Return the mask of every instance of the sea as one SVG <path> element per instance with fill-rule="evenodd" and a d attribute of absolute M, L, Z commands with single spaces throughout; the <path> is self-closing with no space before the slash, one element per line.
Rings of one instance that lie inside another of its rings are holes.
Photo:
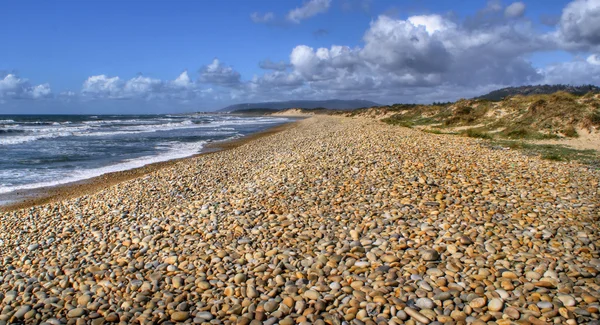
<path fill-rule="evenodd" d="M 167 115 L 0 115 L 0 206 L 15 200 L 15 191 L 27 190 L 75 182 L 113 172 L 137 168 L 148 164 L 186 157 L 201 153 L 207 143 L 238 138 L 291 121 L 287 118 L 277 117 L 246 117 L 221 114 L 169 114 Z"/>

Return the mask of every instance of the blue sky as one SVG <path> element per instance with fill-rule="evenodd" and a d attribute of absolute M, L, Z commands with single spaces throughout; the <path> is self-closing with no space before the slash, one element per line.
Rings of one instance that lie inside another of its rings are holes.
<path fill-rule="evenodd" d="M 0 113 L 135 113 L 178 112 L 216 109 L 232 103 L 295 99 L 367 99 L 382 103 L 403 102 L 428 102 L 474 96 L 499 87 L 536 83 L 600 84 L 600 0 L 549 1 L 396 1 L 388 0 L 188 1 L 89 1 L 5 1 L 0 4 L 1 19 L 0 84 Z"/>

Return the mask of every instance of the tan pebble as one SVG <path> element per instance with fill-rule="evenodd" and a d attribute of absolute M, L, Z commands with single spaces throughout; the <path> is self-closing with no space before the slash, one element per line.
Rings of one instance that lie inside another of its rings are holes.
<path fill-rule="evenodd" d="M 497 298 L 493 298 L 495 299 L 491 299 L 488 304 L 488 310 L 491 311 L 499 311 L 503 309 L 504 305 L 503 301 Z"/>
<path fill-rule="evenodd" d="M 504 309 L 504 314 L 508 316 L 510 318 L 515 320 L 520 318 L 520 313 L 516 308 L 512 307 L 508 307 Z"/>
<path fill-rule="evenodd" d="M 75 309 L 71 309 L 67 314 L 67 317 L 70 318 L 77 318 L 82 316 L 85 314 L 85 310 L 82 308 L 73 308 Z"/>
<path fill-rule="evenodd" d="M 404 310 L 408 316 L 412 317 L 412 318 L 421 323 L 426 324 L 428 324 L 432 321 L 414 309 L 413 309 L 409 307 L 405 307 Z"/>
<path fill-rule="evenodd" d="M 172 264 L 172 265 L 177 263 L 177 256 L 170 256 L 164 259 L 164 263 L 168 264 Z"/>
<path fill-rule="evenodd" d="M 486 305 L 487 301 L 485 297 L 478 297 L 480 298 L 476 298 L 470 301 L 469 305 L 473 308 L 481 308 Z"/>
<path fill-rule="evenodd" d="M 308 291 L 304 292 L 303 297 L 304 297 L 310 300 L 315 300 L 319 299 L 320 295 L 317 291 L 311 290 L 306 290 Z"/>

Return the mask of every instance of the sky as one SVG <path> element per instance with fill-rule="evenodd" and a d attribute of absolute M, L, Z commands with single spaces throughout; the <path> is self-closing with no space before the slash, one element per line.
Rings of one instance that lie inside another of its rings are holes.
<path fill-rule="evenodd" d="M 147 113 L 171 113 L 213 110 L 237 103 L 303 99 L 364 99 L 383 104 L 400 103 L 427 103 L 474 97 L 502 87 L 535 84 L 600 84 L 600 0 L 477 1 L 419 0 L 336 0 L 126 1 L 41 1 L 0 1 L 0 114 L 80 113 L 84 114 Z"/>

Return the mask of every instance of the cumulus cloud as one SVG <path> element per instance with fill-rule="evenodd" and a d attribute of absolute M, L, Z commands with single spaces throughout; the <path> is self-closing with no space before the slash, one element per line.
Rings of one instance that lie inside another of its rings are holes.
<path fill-rule="evenodd" d="M 84 81 L 82 88 L 82 92 L 84 95 L 113 98 L 119 98 L 123 96 L 122 89 L 123 85 L 123 81 L 118 77 L 109 77 L 105 75 L 97 75 L 88 77 L 88 79 Z"/>
<path fill-rule="evenodd" d="M 272 21 L 275 17 L 274 13 L 270 12 L 267 12 L 263 14 L 257 13 L 259 12 L 255 12 L 250 15 L 251 20 L 256 23 L 267 23 Z"/>
<path fill-rule="evenodd" d="M 37 85 L 31 85 L 27 79 L 21 78 L 15 74 L 9 73 L 4 75 L 0 74 L 0 98 L 13 99 L 38 99 L 51 97 L 52 95 L 51 89 L 48 83 Z"/>
<path fill-rule="evenodd" d="M 253 78 L 253 89 L 275 88 L 280 84 L 290 89 L 284 95 L 320 98 L 349 96 L 385 100 L 414 94 L 408 101 L 427 101 L 433 99 L 439 100 L 443 96 L 469 96 L 475 91 L 486 91 L 495 87 L 540 82 L 544 77 L 542 72 L 534 68 L 526 58 L 529 53 L 546 49 L 550 44 L 536 33 L 529 22 L 495 24 L 474 29 L 440 15 L 416 15 L 401 20 L 382 15 L 373 21 L 364 34 L 362 47 L 353 47 L 334 45 L 328 48 L 315 48 L 305 45 L 298 45 L 290 53 L 291 70 Z M 496 2 L 491 2 L 486 10 L 499 12 L 503 16 L 502 8 L 495 8 Z M 269 85 L 260 88 L 256 85 Z"/>
<path fill-rule="evenodd" d="M 591 54 L 586 60 L 589 64 L 596 65 L 600 65 L 600 55 L 596 54 Z"/>
<path fill-rule="evenodd" d="M 257 64 L 265 72 L 243 81 L 240 72 L 217 59 L 201 67 L 195 81 L 185 70 L 173 80 L 162 80 L 140 75 L 130 79 L 101 75 L 93 76 L 84 82 L 81 92 L 82 96 L 102 98 L 174 98 L 188 101 L 194 98 L 213 101 L 283 100 L 288 99 L 362 98 L 382 102 L 424 102 L 454 100 L 463 97 L 472 97 L 501 87 L 542 83 L 600 84 L 600 0 L 575 0 L 565 7 L 553 31 L 541 32 L 524 14 L 526 7 L 521 1 L 505 6 L 499 1 L 490 1 L 472 16 L 461 20 L 454 16 L 437 14 L 415 15 L 402 19 L 383 15 L 374 18 L 364 31 L 361 45 L 353 47 L 337 44 L 324 47 L 312 47 L 306 44 L 298 44 L 290 49 L 288 61 L 263 60 Z M 17 97 L 40 98 L 51 94 L 48 85 L 32 86 L 14 75 L 0 76 L 0 97 Z M 576 54 L 571 62 L 558 63 L 539 68 L 533 66 L 529 59 L 534 52 L 566 50 Z M 312 0 L 288 13 L 287 20 L 297 23 L 327 10 L 331 1 Z M 267 14 L 255 14 L 255 22 L 268 22 L 275 18 Z"/>
<path fill-rule="evenodd" d="M 291 65 L 283 61 L 275 62 L 274 62 L 268 59 L 259 62 L 259 67 L 262 69 L 266 70 L 285 71 Z"/>
<path fill-rule="evenodd" d="M 303 6 L 294 9 L 289 12 L 287 16 L 288 20 L 295 23 L 299 23 L 303 20 L 310 18 L 321 13 L 326 12 L 329 8 L 332 0 L 309 0 L 303 4 Z"/>
<path fill-rule="evenodd" d="M 504 13 L 505 17 L 510 18 L 516 18 L 521 17 L 524 15 L 526 6 L 523 2 L 515 2 L 506 7 Z"/>
<path fill-rule="evenodd" d="M 171 85 L 175 88 L 182 89 L 189 89 L 193 87 L 193 83 L 191 79 L 188 74 L 187 70 L 183 72 L 176 78 L 176 79 L 172 81 Z"/>
<path fill-rule="evenodd" d="M 575 0 L 568 4 L 563 10 L 559 23 L 559 34 L 562 39 L 573 46 L 583 48 L 600 45 L 600 0 Z"/>
<path fill-rule="evenodd" d="M 205 83 L 209 83 L 221 86 L 229 87 L 233 87 L 238 86 L 241 82 L 241 77 L 240 73 L 234 70 L 233 68 L 222 63 L 217 59 L 215 58 L 212 63 L 205 66 L 200 69 L 200 81 Z"/>
<path fill-rule="evenodd" d="M 544 83 L 553 84 L 559 83 L 564 84 L 591 84 L 600 85 L 600 63 L 597 56 L 592 56 L 592 58 L 588 57 L 587 60 L 579 59 L 581 60 L 575 60 L 571 62 L 565 62 L 551 65 L 543 69 L 544 79 Z"/>
<path fill-rule="evenodd" d="M 178 77 L 173 80 L 163 80 L 139 75 L 128 80 L 124 80 L 117 76 L 111 77 L 104 75 L 91 76 L 82 84 L 81 94 L 85 97 L 99 99 L 188 99 L 206 94 L 205 90 L 197 84 L 193 82 L 189 76 L 187 71 L 183 71 Z M 73 92 L 69 92 L 64 96 L 72 97 Z"/>

